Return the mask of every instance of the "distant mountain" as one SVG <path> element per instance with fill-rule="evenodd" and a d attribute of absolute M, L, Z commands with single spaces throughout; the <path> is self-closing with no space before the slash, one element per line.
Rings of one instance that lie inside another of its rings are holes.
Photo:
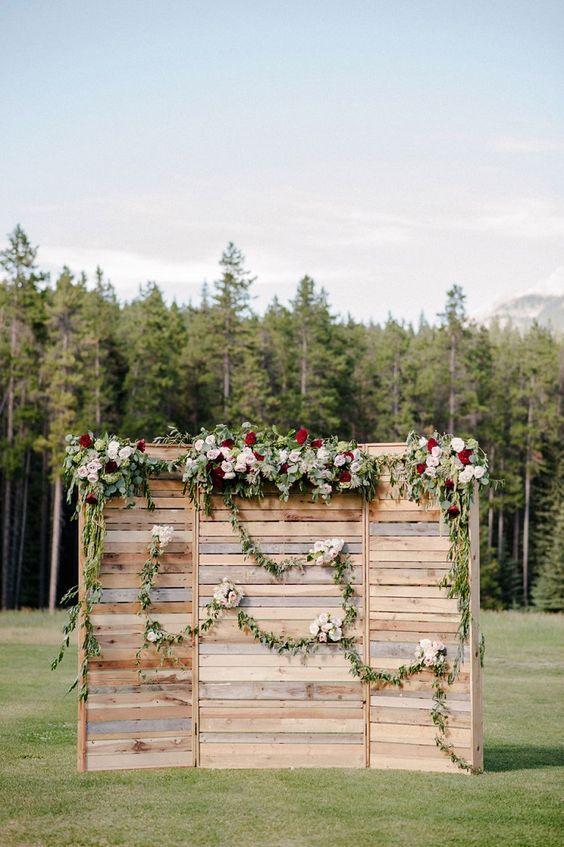
<path fill-rule="evenodd" d="M 564 294 L 560 295 L 533 293 L 521 295 L 497 305 L 485 318 L 484 322 L 490 324 L 493 320 L 497 320 L 503 325 L 510 323 L 518 329 L 523 331 L 528 329 L 535 320 L 541 325 L 550 328 L 557 333 L 564 333 Z"/>

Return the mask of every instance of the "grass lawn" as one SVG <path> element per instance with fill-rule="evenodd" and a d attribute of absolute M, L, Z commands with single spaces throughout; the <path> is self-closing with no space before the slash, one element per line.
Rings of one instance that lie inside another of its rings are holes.
<path fill-rule="evenodd" d="M 563 789 L 564 755 L 559 743 L 563 723 L 562 652 L 564 618 L 537 614 L 485 613 L 482 620 L 487 642 L 485 680 L 486 774 L 476 777 L 384 771 L 307 770 L 281 771 L 213 771 L 182 769 L 78 775 L 75 770 L 75 696 L 63 694 L 76 668 L 73 655 L 56 674 L 48 670 L 63 617 L 21 612 L 0 614 L 0 790 L 0 847 L 63 847 L 124 845 L 128 847 L 209 847 L 244 845 L 251 847 L 316 847 L 328 844 L 346 847 L 479 845 L 546 846 L 562 844 L 562 815 L 559 809 Z"/>

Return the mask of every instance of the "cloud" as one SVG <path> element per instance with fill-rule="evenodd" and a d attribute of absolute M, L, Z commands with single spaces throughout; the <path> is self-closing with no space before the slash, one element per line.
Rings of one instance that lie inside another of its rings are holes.
<path fill-rule="evenodd" d="M 496 153 L 516 155 L 556 153 L 564 151 L 564 141 L 550 139 L 534 138 L 527 138 L 511 136 L 501 136 L 496 138 L 491 142 L 490 149 Z"/>

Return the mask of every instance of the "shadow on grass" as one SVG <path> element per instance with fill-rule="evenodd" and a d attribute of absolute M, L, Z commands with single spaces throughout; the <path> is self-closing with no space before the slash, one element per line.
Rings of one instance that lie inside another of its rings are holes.
<path fill-rule="evenodd" d="M 485 747 L 484 756 L 485 760 L 484 764 L 486 772 L 502 772 L 564 766 L 564 749 L 560 747 L 534 746 L 524 744 L 506 745 L 493 743 Z"/>

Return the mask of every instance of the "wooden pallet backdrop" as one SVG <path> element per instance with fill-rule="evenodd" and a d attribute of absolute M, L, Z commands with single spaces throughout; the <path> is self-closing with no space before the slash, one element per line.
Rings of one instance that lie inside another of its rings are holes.
<path fill-rule="evenodd" d="M 115 500 L 106 507 L 107 536 L 102 568 L 103 595 L 91 618 L 103 653 L 88 666 L 89 699 L 79 707 L 78 770 L 171 767 L 363 767 L 458 771 L 434 744 L 435 731 L 430 718 L 433 676 L 425 671 L 399 689 L 391 686 L 371 690 L 354 679 L 338 646 L 322 647 L 309 658 L 278 656 L 238 630 L 234 613 L 229 613 L 197 644 L 176 648 L 183 667 L 164 666 L 157 652 L 145 651 L 142 663 L 144 680 L 138 678 L 135 654 L 142 640 L 143 616 L 138 615 L 139 572 L 146 558 L 152 524 L 172 524 L 176 533 L 163 558 L 150 613 L 171 631 L 180 631 L 198 610 L 200 617 L 214 586 L 226 575 L 245 591 L 244 605 L 263 627 L 293 635 L 306 634 L 313 618 L 322 611 L 340 612 L 339 594 L 330 569 L 312 565 L 279 581 L 244 559 L 221 498 L 215 498 L 213 514 L 195 513 L 178 480 L 167 475 L 151 483 L 157 510 L 149 512 L 141 499 L 131 511 Z M 395 501 L 385 480 L 380 483 L 377 498 L 368 505 L 354 494 L 335 496 L 327 506 L 296 494 L 286 504 L 274 495 L 241 504 L 241 519 L 265 552 L 275 557 L 306 553 L 317 539 L 343 537 L 353 558 L 355 594 L 359 613 L 356 630 L 361 657 L 377 668 L 390 669 L 411 661 L 416 644 L 423 637 L 442 638 L 453 655 L 458 618 L 457 606 L 437 584 L 447 570 L 448 535 L 437 510 L 426 510 L 409 501 Z M 459 680 L 448 688 L 450 738 L 458 753 L 480 768 L 482 761 L 481 688 L 476 622 L 479 608 L 478 507 L 475 501 L 472 513 L 472 554 L 471 569 L 473 626 Z M 365 445 L 371 453 L 402 452 L 402 444 Z M 172 458 L 180 449 L 150 446 L 149 455 Z"/>

